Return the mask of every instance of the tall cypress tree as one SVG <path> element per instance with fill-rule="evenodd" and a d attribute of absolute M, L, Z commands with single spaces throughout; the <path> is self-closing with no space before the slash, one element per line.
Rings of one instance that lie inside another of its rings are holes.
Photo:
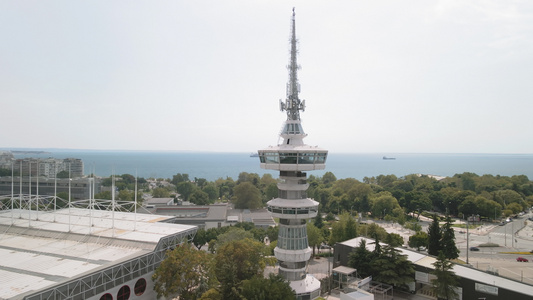
<path fill-rule="evenodd" d="M 433 221 L 430 225 L 428 229 L 428 254 L 435 256 L 439 255 L 438 254 L 441 249 L 440 241 L 441 243 L 442 235 L 441 230 L 439 225 L 438 218 L 436 214 L 434 214 L 433 217 Z"/>
<path fill-rule="evenodd" d="M 317 228 L 321 229 L 324 225 L 324 224 L 321 212 L 319 211 L 314 219 L 314 224 Z"/>
<path fill-rule="evenodd" d="M 371 251 L 366 248 L 366 240 L 362 239 L 358 247 L 354 248 L 354 249 L 349 255 L 349 266 L 353 268 L 357 269 L 358 275 L 363 278 L 372 275 L 373 272 L 371 266 L 372 259 L 373 255 Z"/>
<path fill-rule="evenodd" d="M 442 229 L 441 249 L 444 256 L 448 259 L 455 259 L 459 257 L 459 250 L 456 246 L 455 241 L 455 234 L 453 228 L 451 227 L 452 219 L 447 215 L 446 222 Z"/>

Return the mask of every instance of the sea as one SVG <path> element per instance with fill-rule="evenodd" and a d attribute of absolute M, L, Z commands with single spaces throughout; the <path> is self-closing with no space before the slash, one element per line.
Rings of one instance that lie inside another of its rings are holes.
<path fill-rule="evenodd" d="M 107 177 L 113 175 L 130 174 L 145 178 L 171 178 L 178 173 L 188 174 L 190 179 L 199 178 L 204 178 L 210 181 L 230 177 L 236 180 L 241 172 L 256 173 L 261 176 L 266 173 L 272 174 L 275 179 L 279 174 L 275 171 L 260 169 L 259 157 L 252 157 L 250 153 L 183 152 L 152 151 L 75 150 L 48 149 L 40 153 L 32 152 L 14 152 L 15 158 L 25 158 L 29 157 L 40 158 L 80 158 L 84 163 L 84 173 L 88 175 L 93 173 L 98 176 Z M 307 175 L 321 176 L 326 172 L 332 172 L 338 179 L 353 178 L 361 181 L 366 177 L 372 177 L 392 174 L 400 177 L 411 174 L 423 174 L 447 177 L 466 172 L 482 175 L 486 174 L 507 176 L 524 175 L 531 179 L 533 178 L 533 154 L 446 154 L 424 153 L 357 153 L 335 153 L 329 152 L 325 170 L 308 171 Z"/>

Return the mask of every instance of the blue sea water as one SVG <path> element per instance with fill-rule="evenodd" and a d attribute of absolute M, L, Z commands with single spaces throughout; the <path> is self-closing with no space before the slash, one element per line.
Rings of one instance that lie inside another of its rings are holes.
<path fill-rule="evenodd" d="M 258 157 L 250 157 L 250 153 L 177 152 L 139 151 L 62 150 L 46 150 L 45 154 L 15 154 L 16 158 L 28 157 L 45 158 L 49 157 L 60 158 L 79 158 L 83 160 L 86 174 L 94 173 L 99 176 L 109 176 L 113 174 L 131 174 L 146 178 L 169 178 L 178 173 L 189 174 L 189 178 L 204 178 L 211 181 L 221 178 L 231 177 L 236 180 L 240 172 L 256 173 L 260 175 L 270 172 L 276 179 L 278 172 L 260 169 Z M 354 154 L 336 153 L 329 152 L 325 170 L 307 172 L 308 175 L 322 176 L 326 172 L 332 172 L 338 179 L 345 178 L 354 178 L 362 181 L 364 177 L 393 174 L 399 177 L 410 174 L 428 174 L 442 176 L 451 176 L 465 172 L 470 172 L 480 175 L 487 174 L 508 176 L 517 175 L 524 175 L 533 180 L 533 154 L 387 154 L 386 157 L 394 157 L 394 160 L 383 160 L 383 154 L 361 153 Z"/>

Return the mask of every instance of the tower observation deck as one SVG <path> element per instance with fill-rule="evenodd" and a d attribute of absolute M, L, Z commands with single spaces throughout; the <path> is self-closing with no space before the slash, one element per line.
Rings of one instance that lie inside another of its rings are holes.
<path fill-rule="evenodd" d="M 267 205 L 273 217 L 279 218 L 279 230 L 277 247 L 273 250 L 279 263 L 279 272 L 285 279 L 289 280 L 291 288 L 295 291 L 297 299 L 314 299 L 320 295 L 320 281 L 306 272 L 308 262 L 312 253 L 308 243 L 306 224 L 307 220 L 317 215 L 319 203 L 307 197 L 307 190 L 309 186 L 306 179 L 306 171 L 319 170 L 324 169 L 327 156 L 327 150 L 305 144 L 303 140 L 306 136 L 301 123 L 300 112 L 305 110 L 305 100 L 299 100 L 299 94 L 300 90 L 297 75 L 299 67 L 297 63 L 297 42 L 295 28 L 295 14 L 293 8 L 290 46 L 289 79 L 285 101 L 280 101 L 280 109 L 287 112 L 287 119 L 283 124 L 280 136 L 282 143 L 258 151 L 261 169 L 280 170 L 280 176 L 278 186 L 278 197 L 269 201 Z"/>

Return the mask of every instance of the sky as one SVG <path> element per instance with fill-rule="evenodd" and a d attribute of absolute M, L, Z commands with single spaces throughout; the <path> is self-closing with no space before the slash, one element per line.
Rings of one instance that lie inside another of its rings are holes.
<path fill-rule="evenodd" d="M 456 0 L 438 1 L 332 0 L 328 1 L 248 0 L 142 1 L 0 0 L 0 114 L 3 126 L 0 132 L 0 148 L 42 148 L 241 152 L 251 152 L 279 143 L 278 135 L 287 114 L 279 110 L 279 100 L 285 98 L 289 58 L 289 43 L 292 8 L 295 7 L 299 70 L 300 98 L 306 100 L 306 110 L 301 115 L 307 144 L 340 153 L 533 153 L 533 1 Z"/>

